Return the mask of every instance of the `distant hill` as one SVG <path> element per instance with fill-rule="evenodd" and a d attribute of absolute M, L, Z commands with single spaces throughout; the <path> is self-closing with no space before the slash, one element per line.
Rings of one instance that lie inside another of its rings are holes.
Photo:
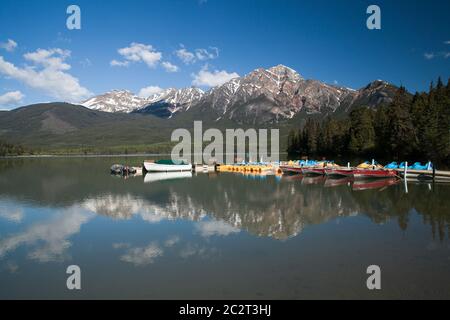
<path fill-rule="evenodd" d="M 38 149 L 55 150 L 63 148 L 82 148 L 127 145 L 152 144 L 170 140 L 171 125 L 162 119 L 147 115 L 115 113 L 110 113 L 92 110 L 82 106 L 65 103 L 48 103 L 27 106 L 10 111 L 0 113 L 0 138 L 11 143 L 23 144 L 28 147 Z"/>

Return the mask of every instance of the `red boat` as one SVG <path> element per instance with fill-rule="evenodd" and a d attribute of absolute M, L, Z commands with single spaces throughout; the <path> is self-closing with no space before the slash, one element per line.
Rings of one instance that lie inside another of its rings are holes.
<path fill-rule="evenodd" d="M 397 173 L 393 170 L 381 169 L 362 169 L 358 168 L 353 170 L 353 175 L 355 179 L 362 179 L 379 178 L 383 178 L 398 177 Z"/>
<path fill-rule="evenodd" d="M 325 173 L 328 177 L 335 178 L 349 177 L 353 177 L 353 173 L 355 169 L 349 168 L 327 168 L 325 171 Z"/>
<path fill-rule="evenodd" d="M 321 167 L 303 167 L 302 170 L 301 170 L 304 175 L 324 175 L 326 169 Z"/>
<path fill-rule="evenodd" d="M 385 179 L 378 179 L 370 181 L 362 181 L 362 180 L 354 182 L 352 188 L 355 191 L 363 190 L 376 189 L 382 188 L 397 184 L 400 180 L 396 178 L 389 178 Z"/>
<path fill-rule="evenodd" d="M 303 168 L 296 166 L 280 166 L 279 168 L 281 169 L 283 173 L 294 173 L 298 174 L 302 173 L 301 169 Z"/>

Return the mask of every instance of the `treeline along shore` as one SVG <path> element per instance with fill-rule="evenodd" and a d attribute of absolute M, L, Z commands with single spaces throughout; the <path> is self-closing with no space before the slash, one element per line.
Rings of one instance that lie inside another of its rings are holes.
<path fill-rule="evenodd" d="M 399 88 L 392 102 L 388 105 L 371 108 L 362 106 L 351 111 L 348 117 L 341 119 L 330 117 L 323 120 L 308 119 L 302 128 L 292 129 L 289 134 L 287 151 L 291 155 L 332 157 L 337 156 L 379 157 L 384 159 L 425 161 L 429 160 L 446 165 L 450 165 L 450 78 L 446 87 L 439 77 L 436 85 L 431 84 L 428 92 L 417 93 L 414 95 L 408 94 L 404 87 Z"/>

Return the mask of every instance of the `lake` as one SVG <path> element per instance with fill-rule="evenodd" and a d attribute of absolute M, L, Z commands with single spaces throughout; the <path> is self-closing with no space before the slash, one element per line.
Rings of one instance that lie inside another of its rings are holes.
<path fill-rule="evenodd" d="M 140 164 L 144 158 L 91 158 L 30 158 L 0 160 L 0 299 L 34 298 L 89 299 L 105 298 L 184 299 L 339 299 L 450 298 L 450 185 L 426 183 L 387 183 L 354 184 L 345 180 L 335 181 L 294 176 L 256 176 L 231 173 L 194 174 L 169 180 L 157 175 L 123 178 L 110 175 L 109 168 L 114 163 Z M 66 267 L 77 264 L 81 270 L 81 290 L 68 290 Z M 377 264 L 381 270 L 381 290 L 367 290 L 367 268 Z"/>

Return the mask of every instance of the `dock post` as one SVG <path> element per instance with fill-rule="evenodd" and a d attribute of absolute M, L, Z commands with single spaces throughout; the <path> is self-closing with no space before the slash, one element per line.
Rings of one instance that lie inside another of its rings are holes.
<path fill-rule="evenodd" d="M 433 166 L 433 183 L 435 180 L 435 166 Z"/>
<path fill-rule="evenodd" d="M 408 162 L 405 162 L 404 171 L 404 179 L 405 193 L 408 193 L 407 178 L 407 172 Z"/>
<path fill-rule="evenodd" d="M 406 181 L 407 172 L 408 162 L 405 162 L 404 169 L 404 178 Z"/>

